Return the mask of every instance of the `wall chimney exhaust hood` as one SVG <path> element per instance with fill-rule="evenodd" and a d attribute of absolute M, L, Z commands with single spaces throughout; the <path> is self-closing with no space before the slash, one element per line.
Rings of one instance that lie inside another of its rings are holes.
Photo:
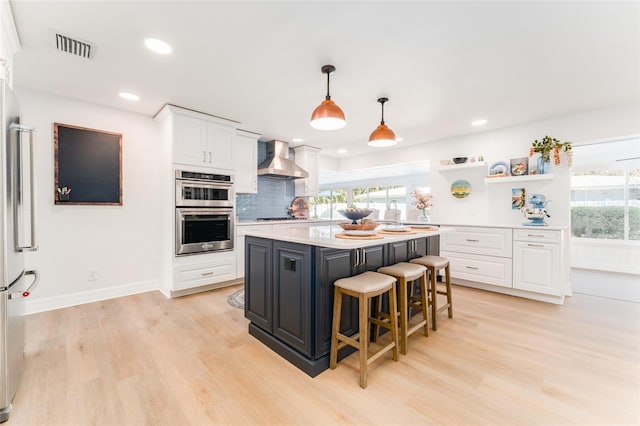
<path fill-rule="evenodd" d="M 275 140 L 266 142 L 267 152 L 267 157 L 263 162 L 258 165 L 258 175 L 268 177 L 284 179 L 291 179 L 304 178 L 308 177 L 308 173 L 289 158 L 289 148 L 288 143 L 280 141 Z"/>

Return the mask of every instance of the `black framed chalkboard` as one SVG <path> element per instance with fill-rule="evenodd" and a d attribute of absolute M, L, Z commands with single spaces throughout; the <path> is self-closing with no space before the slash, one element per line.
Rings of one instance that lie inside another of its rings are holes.
<path fill-rule="evenodd" d="M 122 205 L 122 134 L 58 123 L 54 123 L 54 167 L 55 171 L 54 194 L 55 204 L 100 205 Z"/>

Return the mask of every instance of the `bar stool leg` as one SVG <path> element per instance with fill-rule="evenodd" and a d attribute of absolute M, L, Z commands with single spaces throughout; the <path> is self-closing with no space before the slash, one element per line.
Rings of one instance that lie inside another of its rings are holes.
<path fill-rule="evenodd" d="M 389 300 L 390 306 L 390 316 L 391 336 L 392 340 L 395 344 L 392 350 L 393 361 L 398 361 L 398 341 L 397 314 L 397 310 L 396 287 L 396 283 L 394 283 L 390 292 Z"/>
<path fill-rule="evenodd" d="M 436 275 L 436 271 L 434 267 L 429 267 L 428 270 L 430 275 L 431 289 L 432 325 L 432 330 L 437 330 L 437 298 Z"/>
<path fill-rule="evenodd" d="M 358 297 L 359 301 L 359 341 L 360 371 L 360 386 L 365 389 L 367 385 L 368 350 L 368 343 L 369 335 L 368 331 L 369 327 L 368 316 L 368 300 L 364 294 L 360 294 Z"/>
<path fill-rule="evenodd" d="M 452 300 L 451 288 L 450 277 L 450 267 L 448 263 L 445 269 L 445 277 L 447 294 L 448 312 L 448 316 L 449 318 L 453 318 Z"/>
<path fill-rule="evenodd" d="M 332 333 L 331 338 L 330 361 L 330 369 L 335 369 L 337 364 L 338 342 L 338 335 L 340 328 L 340 323 L 342 299 L 342 293 L 339 287 L 335 287 L 334 294 L 334 308 L 333 312 Z"/>
<path fill-rule="evenodd" d="M 399 277 L 397 279 L 399 287 L 400 323 L 400 350 L 402 354 L 406 355 L 408 342 L 407 335 L 408 314 L 407 291 L 407 283 L 405 278 Z M 395 292 L 394 297 L 395 299 Z"/>
<path fill-rule="evenodd" d="M 425 321 L 424 330 L 424 336 L 429 336 L 429 321 L 428 306 L 429 308 L 428 299 L 427 278 L 426 276 L 427 272 L 425 272 L 420 278 L 421 303 L 422 307 L 422 314 Z"/>

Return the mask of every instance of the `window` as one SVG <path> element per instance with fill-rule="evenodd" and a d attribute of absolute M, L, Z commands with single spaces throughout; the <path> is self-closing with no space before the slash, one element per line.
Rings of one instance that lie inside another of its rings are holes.
<path fill-rule="evenodd" d="M 342 216 L 336 211 L 347 207 L 347 191 L 342 189 L 335 189 L 333 190 L 328 190 L 320 191 L 318 197 L 310 197 L 311 216 L 314 218 L 329 219 L 336 219 Z"/>
<path fill-rule="evenodd" d="M 628 240 L 640 240 L 640 170 L 638 166 L 640 150 L 640 140 L 626 140 L 599 144 L 574 147 L 574 170 L 571 177 L 571 233 L 573 237 L 584 238 Z"/>
<path fill-rule="evenodd" d="M 354 205 L 359 208 L 378 210 L 380 219 L 384 218 L 384 212 L 388 208 L 401 210 L 401 218 L 407 219 L 408 211 L 413 210 L 413 197 L 409 188 L 405 185 L 388 185 L 384 186 L 360 185 L 343 189 L 339 189 L 325 190 L 321 191 L 317 197 L 310 197 L 311 212 L 312 217 L 324 219 L 332 219 L 336 220 L 344 218 L 336 211 Z"/>

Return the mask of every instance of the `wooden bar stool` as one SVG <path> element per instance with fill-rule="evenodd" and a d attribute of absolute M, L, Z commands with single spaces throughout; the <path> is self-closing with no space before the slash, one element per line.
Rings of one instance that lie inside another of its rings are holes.
<path fill-rule="evenodd" d="M 417 331 L 422 328 L 424 336 L 428 336 L 429 332 L 428 295 L 426 274 L 427 270 L 425 266 L 413 263 L 404 262 L 400 262 L 393 265 L 382 267 L 377 270 L 377 272 L 392 276 L 397 279 L 399 290 L 400 338 L 400 351 L 403 355 L 407 353 L 407 343 L 408 337 Z M 422 319 L 416 324 L 409 326 L 410 319 L 409 315 L 411 307 L 422 311 Z M 412 291 L 407 292 L 408 284 L 413 290 L 413 282 L 417 280 L 420 282 L 420 297 L 414 297 Z M 378 326 L 374 326 L 376 339 L 378 334 Z M 381 297 L 378 303 L 378 310 L 380 310 L 381 304 Z"/>
<path fill-rule="evenodd" d="M 333 317 L 330 356 L 330 369 L 336 369 L 338 350 L 347 345 L 354 347 L 359 350 L 360 366 L 360 386 L 364 389 L 367 385 L 367 366 L 388 351 L 392 350 L 393 360 L 398 361 L 397 324 L 396 279 L 388 275 L 368 271 L 355 276 L 341 279 L 335 281 Z M 339 333 L 340 328 L 342 301 L 343 294 L 359 299 L 359 333 L 350 337 Z M 391 342 L 371 354 L 368 353 L 370 323 L 387 328 L 391 331 Z M 373 297 L 380 296 L 385 293 L 389 293 L 389 313 L 388 320 L 370 316 L 370 302 Z"/>
<path fill-rule="evenodd" d="M 440 256 L 427 255 L 410 260 L 411 263 L 419 264 L 424 266 L 429 270 L 431 287 L 432 324 L 433 330 L 437 330 L 437 313 L 447 309 L 449 318 L 453 317 L 450 277 L 450 268 L 448 259 Z M 446 291 L 438 289 L 436 284 L 437 278 L 436 279 L 437 271 L 445 268 L 445 287 Z M 437 303 L 437 294 L 446 295 L 447 299 L 447 303 L 438 308 Z"/>

